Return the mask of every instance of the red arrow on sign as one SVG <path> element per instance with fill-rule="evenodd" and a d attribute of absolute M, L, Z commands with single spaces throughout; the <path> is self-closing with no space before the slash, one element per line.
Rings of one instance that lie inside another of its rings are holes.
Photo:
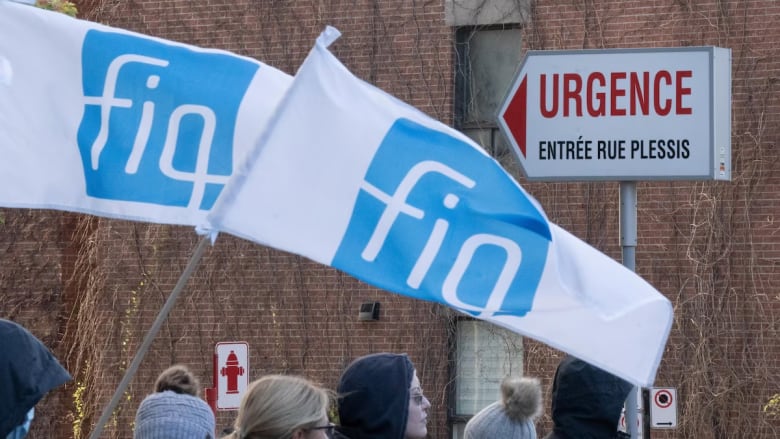
<path fill-rule="evenodd" d="M 512 135 L 518 144 L 521 154 L 526 158 L 526 142 L 527 120 L 527 114 L 526 110 L 527 104 L 527 78 L 523 77 L 517 91 L 512 97 L 505 111 L 502 116 Z"/>

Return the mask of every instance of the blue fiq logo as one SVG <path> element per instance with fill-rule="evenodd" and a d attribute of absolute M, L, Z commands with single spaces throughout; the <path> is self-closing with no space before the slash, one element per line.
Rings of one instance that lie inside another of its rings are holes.
<path fill-rule="evenodd" d="M 496 162 L 470 145 L 445 133 L 428 128 L 408 119 L 398 119 L 388 131 L 367 171 L 346 232 L 334 258 L 332 265 L 382 288 L 416 298 L 444 303 L 473 315 L 524 315 L 530 310 L 544 267 L 550 240 L 549 226 L 544 215 Z"/>
<path fill-rule="evenodd" d="M 210 209 L 233 170 L 233 139 L 239 105 L 259 65 L 242 58 L 224 53 L 196 51 L 186 46 L 169 44 L 154 39 L 126 34 L 90 30 L 85 37 L 82 54 L 83 84 L 85 107 L 78 133 L 78 142 L 87 184 L 87 194 L 96 198 L 130 201 L 205 210 Z"/>

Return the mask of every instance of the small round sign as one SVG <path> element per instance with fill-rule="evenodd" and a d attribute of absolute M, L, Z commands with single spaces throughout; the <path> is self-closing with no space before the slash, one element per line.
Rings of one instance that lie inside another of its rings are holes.
<path fill-rule="evenodd" d="M 660 390 L 655 394 L 654 401 L 656 405 L 660 408 L 667 408 L 671 406 L 673 402 L 673 397 L 671 393 L 667 390 Z"/>

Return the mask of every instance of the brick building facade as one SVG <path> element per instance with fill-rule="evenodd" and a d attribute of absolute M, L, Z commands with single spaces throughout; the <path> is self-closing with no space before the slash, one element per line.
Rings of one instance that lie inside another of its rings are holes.
<path fill-rule="evenodd" d="M 355 74 L 446 123 L 459 125 L 458 80 L 458 22 L 477 23 L 464 31 L 515 29 L 520 34 L 520 50 L 551 49 L 717 46 L 732 49 L 733 101 L 732 131 L 733 177 L 732 182 L 639 182 L 637 271 L 675 304 L 675 325 L 655 384 L 677 388 L 679 397 L 678 429 L 652 432 L 653 438 L 777 438 L 780 415 L 764 408 L 773 394 L 780 393 L 779 333 L 780 189 L 778 146 L 780 135 L 780 3 L 772 0 L 533 1 L 475 2 L 375 0 L 276 1 L 86 0 L 77 2 L 82 18 L 194 45 L 220 48 L 258 59 L 293 75 L 321 30 L 331 24 L 344 34 L 332 50 Z M 342 273 L 298 257 L 225 235 L 208 249 L 107 426 L 102 437 L 130 438 L 134 412 L 161 370 L 173 363 L 188 363 L 206 387 L 211 386 L 213 344 L 239 339 L 248 342 L 252 378 L 267 373 L 302 374 L 333 388 L 343 366 L 359 355 L 379 351 L 407 352 L 417 366 L 424 391 L 432 404 L 429 429 L 431 439 L 452 438 L 455 355 L 458 321 L 448 309 L 377 290 Z M 184 270 L 198 239 L 190 228 L 142 224 L 57 212 L 2 209 L 0 213 L 0 316 L 22 323 L 47 344 L 74 375 L 74 382 L 52 393 L 39 405 L 30 438 L 86 437 L 106 405 L 151 324 Z M 507 155 L 492 150 L 544 207 L 550 219 L 619 261 L 618 183 L 527 183 Z M 523 346 L 521 372 L 542 378 L 547 410 L 537 426 L 541 437 L 550 430 L 549 389 L 560 352 L 525 338 Z M 472 4 L 475 16 L 492 4 L 509 5 L 506 14 L 453 18 L 453 4 Z M 358 308 L 365 302 L 381 302 L 379 321 L 357 321 Z M 219 412 L 218 426 L 228 426 L 232 412 Z"/>

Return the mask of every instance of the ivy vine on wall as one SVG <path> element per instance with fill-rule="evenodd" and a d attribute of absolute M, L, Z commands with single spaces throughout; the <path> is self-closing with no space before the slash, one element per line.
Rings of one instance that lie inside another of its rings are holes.
<path fill-rule="evenodd" d="M 37 0 L 34 5 L 43 9 L 51 10 L 63 13 L 73 17 L 77 16 L 77 8 L 75 4 L 69 1 L 61 0 Z"/>

